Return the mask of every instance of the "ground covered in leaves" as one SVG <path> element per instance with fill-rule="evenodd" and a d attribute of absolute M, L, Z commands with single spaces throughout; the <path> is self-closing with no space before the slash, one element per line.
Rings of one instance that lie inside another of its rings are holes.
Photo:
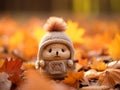
<path fill-rule="evenodd" d="M 51 80 L 47 78 L 34 68 L 34 62 L 36 61 L 36 57 L 38 48 L 38 44 L 42 36 L 46 33 L 43 29 L 42 26 L 44 22 L 36 17 L 29 20 L 25 22 L 24 23 L 16 20 L 8 16 L 0 16 L 0 90 L 55 90 L 120 90 L 120 76 L 119 78 L 120 72 L 120 55 L 119 57 L 120 51 L 120 46 L 119 48 L 120 40 L 120 36 L 119 32 L 120 28 L 119 25 L 120 20 L 95 19 L 90 21 L 80 20 L 85 22 L 67 20 L 68 30 L 65 31 L 69 35 L 73 42 L 75 49 L 75 57 L 78 61 L 76 64 L 76 68 L 75 72 L 68 72 L 68 73 L 67 77 L 63 79 L 65 80 L 57 81 Z"/>

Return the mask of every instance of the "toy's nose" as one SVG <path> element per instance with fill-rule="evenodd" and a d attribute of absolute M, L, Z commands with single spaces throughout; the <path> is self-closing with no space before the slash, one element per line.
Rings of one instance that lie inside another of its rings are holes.
<path fill-rule="evenodd" d="M 58 51 L 56 51 L 56 55 L 58 56 Z"/>

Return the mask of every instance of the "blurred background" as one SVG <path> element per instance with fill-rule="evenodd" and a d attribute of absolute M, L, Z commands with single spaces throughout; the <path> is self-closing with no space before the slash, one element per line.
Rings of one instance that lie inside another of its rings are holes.
<path fill-rule="evenodd" d="M 109 14 L 119 14 L 120 12 L 120 4 L 119 6 L 120 0 L 33 0 L 35 1 L 31 0 L 10 0 L 12 1 L 8 0 L 1 0 L 0 3 L 0 11 L 1 13 L 5 12 L 16 13 L 20 12 L 21 14 L 22 12 L 29 13 L 27 12 L 36 13 L 51 13 L 49 14 L 56 13 L 63 13 L 61 14 L 73 13 L 71 14 L 77 13 L 82 14 L 89 15 L 93 14 L 92 15 L 96 14 L 94 15 Z"/>
<path fill-rule="evenodd" d="M 66 21 L 68 25 L 68 30 L 65 32 L 69 35 L 73 42 L 75 47 L 76 53 L 75 57 L 79 59 L 80 59 L 82 55 L 85 57 L 89 54 L 87 53 L 92 50 L 100 52 L 107 52 L 108 49 L 109 51 L 109 46 L 112 41 L 114 40 L 116 35 L 119 34 L 120 28 L 120 0 L 0 0 L 0 53 L 1 51 L 0 57 L 6 57 L 6 53 L 9 57 L 9 54 L 13 56 L 21 57 L 25 60 L 31 60 L 36 59 L 37 52 L 38 48 L 38 44 L 42 37 L 46 32 L 43 30 L 43 26 L 46 20 L 51 16 L 56 16 L 61 17 Z"/>

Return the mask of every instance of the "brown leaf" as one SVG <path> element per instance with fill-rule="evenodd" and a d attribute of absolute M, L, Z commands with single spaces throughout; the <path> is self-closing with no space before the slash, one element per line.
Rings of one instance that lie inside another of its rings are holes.
<path fill-rule="evenodd" d="M 120 70 L 118 69 L 108 69 L 104 71 L 100 76 L 98 81 L 100 85 L 104 85 L 110 87 L 112 87 L 119 83 L 120 83 L 120 79 L 119 74 L 120 76 Z"/>
<path fill-rule="evenodd" d="M 100 75 L 102 72 L 98 72 L 94 69 L 91 69 L 85 72 L 85 77 L 90 80 L 91 79 L 98 79 Z"/>

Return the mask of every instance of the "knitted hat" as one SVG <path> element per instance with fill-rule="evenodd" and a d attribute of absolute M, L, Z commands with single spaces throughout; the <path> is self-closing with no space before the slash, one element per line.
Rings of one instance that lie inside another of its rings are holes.
<path fill-rule="evenodd" d="M 41 60 L 42 59 L 41 55 L 42 57 L 42 52 L 44 48 L 45 47 L 50 44 L 56 43 L 60 43 L 66 45 L 70 50 L 71 56 L 70 54 L 70 59 L 72 59 L 73 61 L 74 57 L 74 48 L 72 42 L 68 36 L 62 31 L 65 31 L 66 29 L 66 24 L 62 18 L 52 17 L 50 17 L 47 21 L 45 25 L 44 24 L 44 29 L 49 32 L 41 39 L 40 45 L 39 43 L 39 48 L 37 58 L 37 60 Z"/>

